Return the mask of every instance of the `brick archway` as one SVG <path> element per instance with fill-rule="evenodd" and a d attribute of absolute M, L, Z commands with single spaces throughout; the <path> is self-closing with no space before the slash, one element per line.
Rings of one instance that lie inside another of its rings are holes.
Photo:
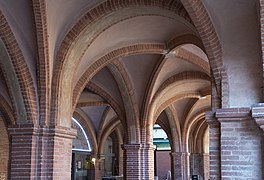
<path fill-rule="evenodd" d="M 222 49 L 220 41 L 217 34 L 210 17 L 204 5 L 201 0 L 181 0 L 181 1 L 192 20 L 198 32 L 199 33 L 209 60 L 211 69 L 218 94 L 217 93 L 218 98 L 220 98 L 221 90 L 220 91 L 221 85 L 221 80 L 222 76 L 221 74 L 223 69 L 222 54 Z"/>
<path fill-rule="evenodd" d="M 163 92 L 174 83 L 181 81 L 185 80 L 184 81 L 188 82 L 188 80 L 197 79 L 202 80 L 200 81 L 210 82 L 210 77 L 204 73 L 198 72 L 183 72 L 178 74 L 177 74 L 168 79 L 162 84 L 158 90 L 154 95 L 150 104 L 147 115 L 147 130 L 146 128 L 147 136 L 147 142 L 151 142 L 152 136 L 151 132 L 153 125 L 154 121 L 163 110 L 170 105 L 170 104 L 178 99 L 189 97 L 197 97 L 200 95 L 195 92 L 181 93 L 173 97 L 158 105 L 157 103 L 162 96 L 162 92 Z"/>

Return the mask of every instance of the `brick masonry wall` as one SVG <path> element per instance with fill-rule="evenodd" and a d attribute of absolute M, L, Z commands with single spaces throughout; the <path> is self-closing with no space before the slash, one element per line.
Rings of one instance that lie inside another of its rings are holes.
<path fill-rule="evenodd" d="M 156 151 L 156 167 L 157 175 L 159 179 L 166 179 L 167 173 L 169 171 L 171 171 L 171 162 L 170 164 L 171 159 L 170 152 L 172 151 Z"/>
<path fill-rule="evenodd" d="M 0 180 L 4 180 L 7 179 L 8 172 L 9 154 L 9 142 L 8 133 L 6 129 L 5 125 L 0 115 L 0 158 Z"/>
<path fill-rule="evenodd" d="M 263 135 L 249 114 L 250 110 L 247 108 L 231 108 L 218 110 L 217 109 L 216 116 L 221 125 L 221 175 L 222 179 L 226 180 L 241 179 L 241 180 L 248 179 L 263 179 L 262 172 L 262 147 Z"/>
<path fill-rule="evenodd" d="M 9 127 L 9 131 L 11 136 L 11 160 L 10 179 L 52 179 L 61 180 L 70 179 L 71 175 L 71 166 L 72 144 L 72 139 L 75 137 L 76 131 L 69 129 L 61 127 L 41 127 L 35 127 L 32 125 L 21 125 L 19 126 L 13 126 Z"/>

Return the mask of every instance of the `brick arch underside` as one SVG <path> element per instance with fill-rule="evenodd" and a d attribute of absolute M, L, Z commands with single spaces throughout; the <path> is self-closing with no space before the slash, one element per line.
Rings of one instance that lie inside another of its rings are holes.
<path fill-rule="evenodd" d="M 221 94 L 223 94 L 223 92 L 221 92 L 221 83 L 222 79 L 225 75 L 224 68 L 223 70 L 222 51 L 222 47 L 219 38 L 215 29 L 212 22 L 208 12 L 202 1 L 203 0 L 181 0 L 182 3 L 184 7 L 190 16 L 199 34 L 205 48 L 205 50 L 209 60 L 211 72 L 213 77 L 212 78 L 214 85 L 216 89 L 216 93 L 212 99 L 216 101 L 222 102 L 222 99 Z M 217 108 L 221 108 L 222 104 L 216 104 L 220 107 L 215 107 Z M 212 102 L 213 105 L 216 102 Z"/>
<path fill-rule="evenodd" d="M 33 123 L 37 123 L 38 115 L 37 102 L 36 97 L 36 93 L 34 85 L 33 80 L 29 71 L 28 66 L 25 60 L 21 50 L 11 28 L 8 23 L 1 10 L 0 12 L 0 47 L 1 53 L 0 51 L 1 57 L 0 63 L 4 74 L 11 98 L 12 103 L 14 108 L 14 111 L 16 118 L 18 124 Z"/>
<path fill-rule="evenodd" d="M 181 19 L 188 19 L 190 24 L 190 19 L 185 11 L 183 7 L 179 2 L 175 1 L 166 1 L 166 3 L 159 1 L 154 2 L 144 1 L 137 2 L 135 1 L 106 1 L 96 7 L 87 13 L 69 32 L 65 37 L 61 44 L 60 48 L 56 57 L 57 60 L 55 65 L 54 78 L 52 84 L 54 96 L 55 97 L 52 102 L 52 119 L 57 120 L 56 124 L 60 124 L 69 125 L 69 122 L 65 122 L 61 121 L 61 119 L 67 119 L 66 121 L 70 118 L 60 118 L 63 117 L 70 117 L 70 114 L 64 113 L 62 112 L 69 112 L 72 107 L 64 107 L 63 109 L 60 103 L 67 104 L 71 103 L 71 95 L 69 96 L 72 92 L 63 92 L 62 88 L 71 90 L 75 87 L 72 87 L 71 81 L 74 75 L 74 71 L 78 65 L 82 56 L 83 56 L 85 52 L 94 39 L 102 32 L 112 25 L 128 18 L 134 17 L 139 15 L 137 11 L 131 14 L 127 17 L 117 18 L 111 18 L 116 21 L 110 23 L 107 27 L 102 28 L 100 33 L 95 34 L 88 39 L 92 39 L 92 41 L 82 42 L 81 41 L 85 41 L 87 34 L 89 34 L 89 27 L 90 27 L 103 18 L 123 10 L 129 10 L 125 8 L 146 7 L 158 7 L 162 8 L 167 11 L 182 15 Z M 80 54 L 73 53 L 76 47 L 80 53 Z M 100 62 L 97 62 L 97 66 L 101 66 Z M 145 14 L 142 11 L 142 15 L 151 15 L 149 14 Z M 158 15 L 163 16 L 163 15 L 159 11 Z M 96 72 L 96 69 L 92 69 L 93 72 Z M 77 96 L 74 93 L 73 97 Z"/>
<path fill-rule="evenodd" d="M 59 52 L 56 57 L 60 59 L 59 64 L 56 64 L 55 74 L 53 82 L 53 92 L 57 95 L 53 96 L 54 98 L 52 104 L 53 119 L 56 120 L 55 124 L 63 124 L 67 126 L 68 122 L 61 122 L 60 119 L 68 119 L 66 118 L 62 118 L 63 116 L 67 117 L 69 114 L 62 114 L 62 108 L 66 112 L 72 111 L 72 107 L 67 107 L 66 109 L 59 104 L 61 102 L 60 99 L 65 99 L 65 96 L 68 102 L 72 102 L 74 108 L 76 104 L 76 100 L 79 96 L 86 83 L 103 67 L 107 65 L 110 61 L 116 58 L 132 54 L 149 53 L 161 54 L 166 47 L 161 44 L 149 45 L 145 48 L 146 44 L 137 45 L 133 45 L 129 47 L 117 49 L 118 50 L 113 51 L 95 62 L 90 66 L 79 80 L 76 86 L 74 88 L 68 80 L 66 84 L 70 84 L 68 89 L 74 89 L 72 97 L 70 92 L 63 94 L 62 91 L 62 86 L 64 87 L 63 81 L 65 81 L 63 74 L 70 71 L 66 70 L 69 67 L 70 55 L 72 49 L 74 49 L 74 44 L 78 41 L 87 25 L 92 23 L 97 20 L 95 17 L 99 18 L 104 15 L 96 11 L 100 15 L 92 15 L 88 13 L 86 17 L 89 20 L 80 20 L 76 25 L 69 33 L 66 37 L 62 44 Z M 210 62 L 212 71 L 220 72 L 221 60 L 221 51 L 220 44 L 216 43 L 218 48 L 213 48 L 210 46 L 212 42 L 211 40 L 207 40 L 205 37 L 201 40 L 203 40 L 206 51 L 209 57 Z M 213 43 L 214 41 L 218 42 L 217 34 L 211 33 L 215 35 L 216 38 L 213 38 Z M 216 85 L 219 85 L 218 80 L 220 79 L 214 78 Z M 205 19 L 207 19 L 209 24 L 212 24 L 209 17 Z M 199 33 L 203 33 L 207 34 L 203 29 Z M 113 10 L 114 12 L 119 8 L 123 8 L 118 6 L 118 8 Z M 201 20 L 196 20 L 197 25 Z M 210 32 L 214 30 L 212 26 Z M 217 50 L 217 54 L 213 53 Z M 57 109 L 60 105 L 61 109 Z M 86 50 L 89 47 L 85 47 Z M 137 51 L 136 48 L 140 48 Z M 84 54 L 85 50 L 84 52 L 80 57 Z M 81 58 L 77 58 L 78 60 Z M 70 104 L 72 103 L 65 103 Z M 216 77 L 216 75 L 213 76 Z"/>

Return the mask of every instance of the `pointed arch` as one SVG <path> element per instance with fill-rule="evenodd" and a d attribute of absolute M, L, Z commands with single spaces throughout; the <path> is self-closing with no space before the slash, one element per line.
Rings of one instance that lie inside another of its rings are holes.
<path fill-rule="evenodd" d="M 184 89 L 178 87 L 178 91 L 175 91 L 171 98 L 167 97 L 167 99 L 164 99 L 164 94 L 168 91 L 166 90 L 170 89 L 179 83 L 184 81 L 183 85 L 184 84 L 192 83 L 196 81 L 203 84 L 206 83 L 210 84 L 210 77 L 204 73 L 198 72 L 183 72 L 178 74 L 177 74 L 168 79 L 162 84 L 154 95 L 150 105 L 149 107 L 147 120 L 147 137 L 152 138 L 150 126 L 151 127 L 152 127 L 154 119 L 157 118 L 160 113 L 170 104 L 178 99 L 189 97 L 195 97 L 196 95 L 196 98 L 200 96 L 200 92 L 197 92 L 197 90 L 188 91 L 184 91 Z"/>
<path fill-rule="evenodd" d="M 113 118 L 106 126 L 103 130 L 102 134 L 99 141 L 98 149 L 98 153 L 100 154 L 104 154 L 104 145 L 107 138 L 120 124 L 120 120 L 119 122 L 118 118 Z"/>
<path fill-rule="evenodd" d="M 223 66 L 222 57 L 222 47 L 218 36 L 211 19 L 208 13 L 206 8 L 203 3 L 202 0 L 181 0 L 182 3 L 188 13 L 194 24 L 200 36 L 206 51 L 209 60 L 214 82 L 216 85 L 216 89 L 218 98 L 221 98 L 221 83 Z"/>
<path fill-rule="evenodd" d="M 76 110 L 73 115 L 73 116 L 82 126 L 85 130 L 86 134 L 87 133 L 92 146 L 92 154 L 97 154 L 98 150 L 98 145 L 97 138 L 95 129 L 91 121 L 81 109 L 76 109 Z"/>
<path fill-rule="evenodd" d="M 108 67 L 110 71 L 113 75 L 119 87 L 126 113 L 126 122 L 128 133 L 128 142 L 126 143 L 139 143 L 140 141 L 140 135 L 139 128 L 140 130 L 139 123 L 139 112 L 138 108 L 136 104 L 135 96 L 133 93 L 133 88 L 127 73 L 121 63 L 116 60 L 109 64 Z"/>
<path fill-rule="evenodd" d="M 165 109 L 165 113 L 166 113 L 169 120 L 169 121 L 171 132 L 173 143 L 173 147 L 172 152 L 181 152 L 182 146 L 181 133 L 181 129 L 179 121 L 175 112 L 175 111 L 174 107 L 170 106 L 169 107 Z"/>

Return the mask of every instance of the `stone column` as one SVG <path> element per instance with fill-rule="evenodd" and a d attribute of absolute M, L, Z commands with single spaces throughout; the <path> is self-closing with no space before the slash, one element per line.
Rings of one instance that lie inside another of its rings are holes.
<path fill-rule="evenodd" d="M 172 153 L 171 154 L 172 172 L 172 178 L 175 180 L 183 180 L 188 179 L 190 178 L 189 163 L 189 153 L 178 152 L 174 152 Z"/>
<path fill-rule="evenodd" d="M 208 123 L 209 127 L 209 144 L 210 164 L 210 180 L 220 180 L 221 178 L 221 160 L 220 141 L 220 124 L 217 120 L 215 116 L 215 112 L 207 112 L 206 115 L 206 122 Z"/>
<path fill-rule="evenodd" d="M 76 134 L 75 130 L 69 128 L 59 127 L 37 127 L 33 125 L 18 125 L 8 128 L 11 136 L 11 157 L 10 179 L 54 179 L 63 180 L 71 178 L 71 173 L 72 141 Z"/>
<path fill-rule="evenodd" d="M 243 180 L 250 179 L 263 179 L 262 172 L 262 143 L 263 137 L 262 133 L 256 125 L 254 121 L 251 116 L 249 108 L 231 108 L 227 109 L 220 109 L 216 111 L 216 117 L 221 125 L 221 179 L 239 179 Z"/>

